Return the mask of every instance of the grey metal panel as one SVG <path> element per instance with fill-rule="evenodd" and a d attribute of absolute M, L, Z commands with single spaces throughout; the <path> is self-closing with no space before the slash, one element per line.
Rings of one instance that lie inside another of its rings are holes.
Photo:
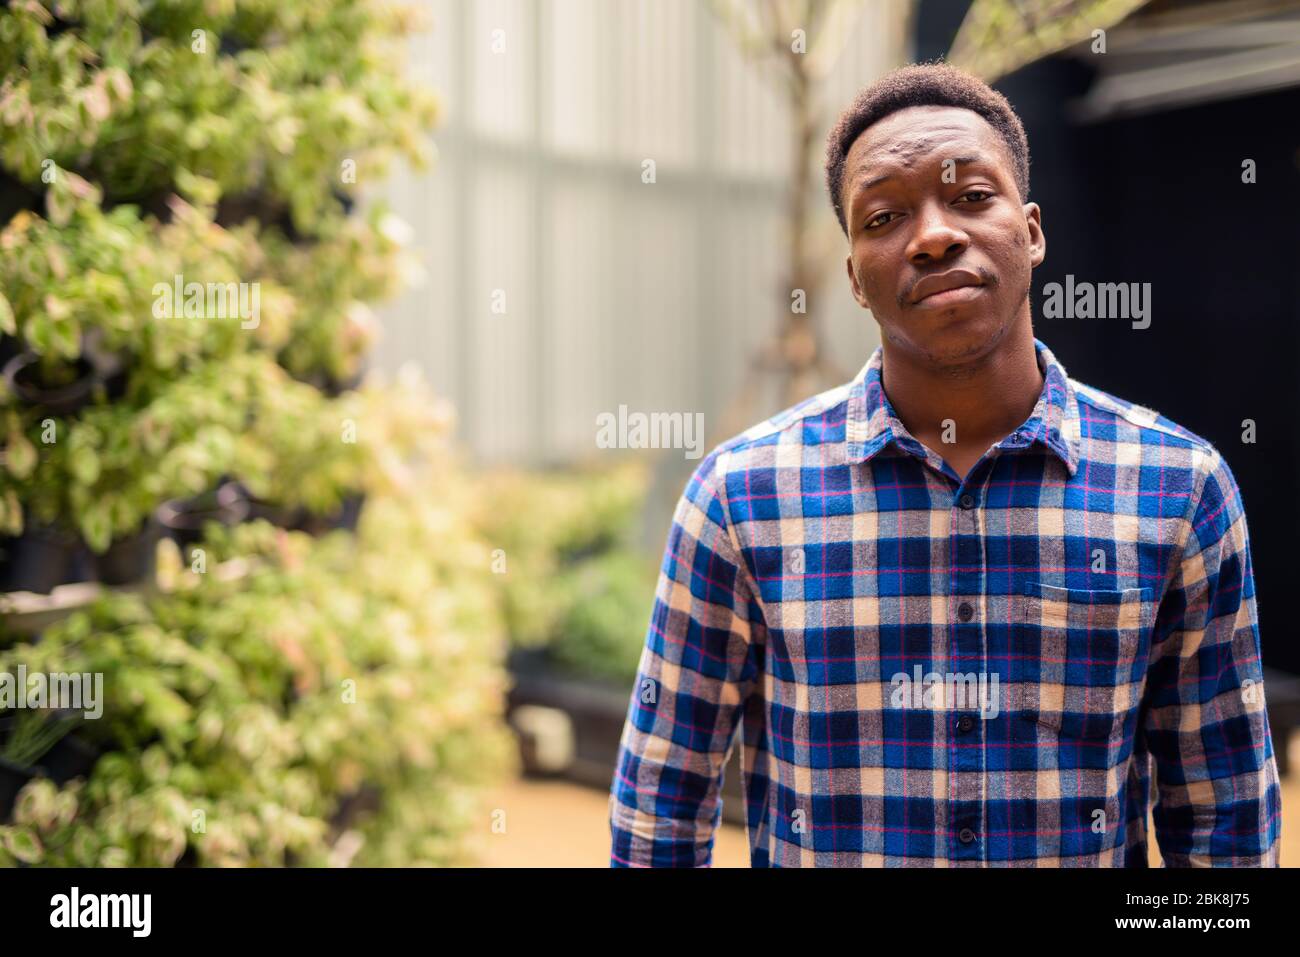
<path fill-rule="evenodd" d="M 755 344 L 772 329 L 789 301 L 778 287 L 790 122 L 775 80 L 737 54 L 715 20 L 690 0 L 430 0 L 433 33 L 412 40 L 410 70 L 444 97 L 442 125 L 431 135 L 441 157 L 431 174 L 396 173 L 379 192 L 411 226 L 428 281 L 380 310 L 385 330 L 374 364 L 389 372 L 408 359 L 421 365 L 436 390 L 456 403 L 464 443 L 480 461 L 540 464 L 595 457 L 595 414 L 624 404 L 647 411 L 703 411 L 710 426 L 745 374 Z M 893 64 L 903 2 L 870 3 L 845 40 L 845 55 L 826 83 L 824 128 L 857 88 Z M 875 325 L 842 288 L 837 264 L 821 296 L 824 338 L 854 372 L 875 343 Z M 490 295 L 504 288 L 508 313 L 492 315 Z M 641 182 L 641 160 L 657 163 L 657 183 Z M 505 51 L 490 48 L 495 29 L 504 30 Z M 819 213 L 833 234 L 839 230 L 827 205 Z"/>

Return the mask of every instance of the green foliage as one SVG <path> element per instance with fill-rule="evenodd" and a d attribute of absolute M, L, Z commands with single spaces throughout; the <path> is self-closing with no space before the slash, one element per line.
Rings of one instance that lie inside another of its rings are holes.
<path fill-rule="evenodd" d="M 301 506 L 324 515 L 337 507 L 345 495 L 359 490 L 401 488 L 409 461 L 439 455 L 448 411 L 419 389 L 381 383 L 331 399 L 310 386 L 295 381 L 266 354 L 246 353 L 212 364 L 168 386 L 140 409 L 123 402 L 92 407 L 69 419 L 43 418 L 23 428 L 24 419 L 14 408 L 0 412 L 0 434 L 7 434 L 14 525 L 21 529 L 19 498 L 42 523 L 73 515 L 74 526 L 94 551 L 103 552 L 112 540 L 136 532 L 161 501 L 198 495 L 233 470 L 258 498 L 289 508 Z"/>
<path fill-rule="evenodd" d="M 171 866 L 190 848 L 199 865 L 329 865 L 359 848 L 350 863 L 377 866 L 463 863 L 476 797 L 513 762 L 512 742 L 501 718 L 503 644 L 493 597 L 481 569 L 485 550 L 454 510 L 457 500 L 445 475 L 400 497 L 382 497 L 367 508 L 357 540 L 340 533 L 316 540 L 254 521 L 208 539 L 208 572 L 194 575 L 170 552 L 162 577 L 167 589 L 154 595 L 113 594 L 47 630 L 39 643 L 14 645 L 0 653 L 0 670 L 103 672 L 104 716 L 82 730 L 110 748 L 86 779 L 59 788 L 35 780 L 21 793 L 12 825 L 0 827 L 0 859 L 64 866 Z M 342 823 L 339 811 L 365 787 L 379 807 Z M 224 572 L 236 565 L 246 570 L 238 579 Z"/>
<path fill-rule="evenodd" d="M 192 375 L 175 380 L 139 408 L 128 402 L 93 406 L 68 419 L 23 415 L 11 408 L 3 413 L 12 445 L 24 445 L 40 450 L 30 471 L 15 473 L 17 493 L 40 521 L 70 520 L 94 551 L 103 552 L 113 538 L 133 533 L 162 500 L 201 493 L 229 468 L 246 425 L 252 375 L 258 372 L 275 374 L 273 361 L 261 354 L 250 353 L 207 365 Z"/>
<path fill-rule="evenodd" d="M 433 398 L 417 377 L 400 377 L 392 384 L 378 377 L 364 387 L 330 399 L 316 389 L 289 377 L 278 365 L 267 362 L 260 365 L 250 383 L 249 422 L 236 441 L 235 470 L 254 497 L 289 508 L 301 506 L 322 515 L 334 511 L 345 495 L 359 490 L 400 491 L 410 483 L 412 463 L 432 461 L 448 455 L 445 437 L 452 416 L 448 405 Z"/>
<path fill-rule="evenodd" d="M 39 355 L 40 378 L 47 383 L 70 381 L 77 359 L 94 353 L 126 366 L 125 395 L 112 402 L 101 385 L 89 407 L 64 417 L 22 402 L 0 385 L 0 533 L 21 533 L 25 512 L 76 530 L 97 553 L 134 531 L 163 500 L 200 493 L 220 476 L 238 470 L 259 496 L 280 505 L 328 511 L 420 439 L 379 425 L 360 429 L 355 443 L 345 440 L 342 423 L 358 414 L 350 399 L 335 405 L 275 374 L 269 355 L 297 378 L 322 384 L 354 377 L 377 332 L 367 303 L 392 295 L 410 261 L 400 248 L 402 227 L 378 204 L 364 216 L 344 217 L 334 197 L 348 186 L 342 163 L 356 163 L 356 181 L 378 175 L 396 151 L 419 164 L 427 145 L 420 135 L 435 115 L 431 99 L 402 80 L 396 48 L 415 21 L 399 7 L 357 0 L 310 2 L 71 2 L 54 5 L 25 2 L 0 11 L 0 117 L 0 166 L 43 195 L 44 216 L 22 210 L 0 232 L 0 329 Z M 261 304 L 256 324 L 238 315 L 187 316 L 179 304 L 160 310 L 160 298 L 177 277 L 202 284 L 256 283 Z M 290 241 L 278 216 L 284 210 L 307 240 Z M 399 442 L 398 450 L 378 448 L 378 437 Z"/>
<path fill-rule="evenodd" d="M 351 492 L 367 494 L 359 536 L 286 534 L 263 522 L 208 532 L 206 573 L 183 568 L 173 546 L 160 544 L 159 591 L 110 595 L 46 629 L 37 643 L 0 644 L 0 668 L 104 674 L 105 716 L 76 730 L 106 749 L 88 778 L 60 787 L 39 779 L 23 789 L 12 822 L 0 826 L 0 864 L 170 866 L 184 859 L 207 865 L 448 864 L 467 859 L 480 791 L 509 765 L 512 747 L 501 715 L 503 633 L 484 546 L 460 517 L 469 493 L 445 446 L 451 412 L 408 375 L 331 398 L 309 384 L 352 378 L 376 334 L 367 305 L 395 292 L 408 265 L 398 222 L 379 205 L 354 217 L 343 214 L 356 184 L 372 183 L 398 155 L 420 166 L 429 159 L 434 100 L 403 79 L 401 50 L 416 21 L 409 7 L 378 0 L 14 0 L 0 8 L 0 173 L 38 199 L 0 227 L 0 331 L 36 354 L 42 383 L 68 383 L 85 363 L 126 369 L 117 392 L 100 383 L 87 406 L 56 415 L 0 387 L 0 534 L 19 535 L 25 516 L 75 529 L 97 553 L 135 530 L 163 500 L 200 494 L 231 474 L 271 504 L 327 513 Z M 259 320 L 158 308 L 177 275 L 187 284 L 257 283 Z M 27 758 L 48 745 L 46 727 L 24 725 L 8 745 Z"/>
<path fill-rule="evenodd" d="M 39 181 L 45 159 L 101 183 L 112 197 L 136 198 L 178 181 L 187 173 L 213 180 L 223 195 L 255 190 L 288 207 L 299 229 L 309 230 L 338 205 L 327 184 L 350 185 L 339 175 L 344 160 L 356 162 L 356 183 L 382 177 L 394 150 L 425 166 L 431 156 L 421 133 L 437 116 L 432 97 L 401 79 L 400 41 L 418 24 L 411 8 L 365 0 L 226 0 L 217 4 L 171 0 L 61 0 L 57 7 L 30 1 L 11 4 L 0 20 L 0 117 L 0 163 L 30 184 Z"/>
<path fill-rule="evenodd" d="M 1089 41 L 1095 31 L 1109 29 L 1146 4 L 1148 0 L 974 0 L 964 19 L 947 58 L 954 65 L 980 76 L 991 83 L 1025 65 L 1077 43 Z"/>
<path fill-rule="evenodd" d="M 18 767 L 31 767 L 74 727 L 77 722 L 76 717 L 51 717 L 41 710 L 26 710 L 15 716 L 7 737 L 0 749 L 0 756 Z"/>
<path fill-rule="evenodd" d="M 621 549 L 587 559 L 566 570 L 556 585 L 563 596 L 563 612 L 559 618 L 549 655 L 562 668 L 578 673 L 629 685 L 635 678 L 653 604 L 656 575 L 655 563 L 639 552 Z"/>
<path fill-rule="evenodd" d="M 0 233 L 0 281 L 13 316 L 6 332 L 22 336 L 28 347 L 45 358 L 71 360 L 82 353 L 87 334 L 96 332 L 101 350 L 122 355 L 132 366 L 132 389 L 145 392 L 197 363 L 222 359 L 248 348 L 278 348 L 288 337 L 294 302 L 270 277 L 260 275 L 256 267 L 264 258 L 253 234 L 227 231 L 213 224 L 211 209 L 193 207 L 177 198 L 171 201 L 172 221 L 165 225 L 128 204 L 105 213 L 99 190 L 73 174 L 61 172 L 46 194 L 47 218 L 20 211 Z M 157 286 L 171 287 L 176 274 L 205 283 L 260 282 L 263 318 L 254 329 L 244 330 L 238 315 L 197 318 L 155 310 Z"/>
<path fill-rule="evenodd" d="M 495 576 L 511 643 L 520 648 L 546 647 L 550 659 L 562 668 L 586 676 L 623 681 L 634 679 L 649 619 L 657 577 L 657 565 L 635 546 L 636 526 L 647 489 L 648 475 L 641 463 L 626 462 L 610 469 L 553 473 L 499 473 L 483 477 L 479 522 L 485 539 L 504 559 L 506 569 Z"/>
<path fill-rule="evenodd" d="M 364 303 L 388 298 L 397 290 L 402 272 L 413 267 L 411 259 L 401 251 L 403 226 L 382 204 L 374 205 L 364 220 L 358 217 L 334 219 L 323 225 L 319 236 L 311 245 L 295 245 L 269 231 L 264 238 L 264 249 L 275 280 L 291 292 L 299 316 L 279 357 L 283 365 L 301 379 L 320 373 L 342 382 L 357 373 L 362 356 L 377 337 L 375 321 Z"/>

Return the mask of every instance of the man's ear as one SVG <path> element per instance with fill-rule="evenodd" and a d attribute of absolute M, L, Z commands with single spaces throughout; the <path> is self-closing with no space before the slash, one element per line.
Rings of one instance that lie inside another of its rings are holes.
<path fill-rule="evenodd" d="M 854 270 L 852 258 L 851 254 L 846 256 L 846 269 L 850 281 L 851 289 L 854 298 L 863 309 L 871 309 L 863 293 Z"/>
<path fill-rule="evenodd" d="M 1029 232 L 1029 251 L 1031 266 L 1036 268 L 1045 260 L 1046 250 L 1046 241 L 1041 222 L 1041 211 L 1036 203 L 1026 203 L 1023 208 Z"/>

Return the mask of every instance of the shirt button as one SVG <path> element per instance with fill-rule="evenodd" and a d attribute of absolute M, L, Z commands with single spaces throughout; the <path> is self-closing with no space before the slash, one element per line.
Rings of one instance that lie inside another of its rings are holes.
<path fill-rule="evenodd" d="M 974 727 L 974 721 L 969 715 L 963 715 L 958 721 L 957 726 L 958 733 L 968 733 Z"/>
<path fill-rule="evenodd" d="M 963 602 L 958 606 L 958 617 L 961 622 L 967 622 L 972 619 L 974 612 L 972 607 L 969 603 Z"/>
<path fill-rule="evenodd" d="M 970 844 L 975 840 L 976 834 L 969 828 L 964 828 L 959 832 L 958 839 L 963 844 Z"/>
<path fill-rule="evenodd" d="M 969 493 L 964 493 L 960 496 L 959 503 L 960 507 L 965 510 L 969 510 L 973 508 L 975 504 L 974 496 Z"/>

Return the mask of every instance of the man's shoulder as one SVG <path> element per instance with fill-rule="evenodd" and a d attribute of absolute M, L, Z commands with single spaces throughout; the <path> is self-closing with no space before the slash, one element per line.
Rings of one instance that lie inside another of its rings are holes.
<path fill-rule="evenodd" d="M 844 441 L 848 406 L 853 382 L 848 382 L 826 390 L 779 412 L 716 445 L 703 460 L 709 471 L 716 474 L 776 464 L 775 447 L 824 445 Z"/>
<path fill-rule="evenodd" d="M 1220 485 L 1235 487 L 1235 479 L 1222 453 L 1211 441 L 1152 408 L 1122 398 L 1072 378 L 1070 383 L 1079 407 L 1080 418 L 1088 418 L 1087 427 L 1082 429 L 1092 440 L 1138 446 L 1137 457 L 1123 459 L 1138 465 L 1185 471 L 1190 491 L 1199 492 L 1209 477 L 1215 477 Z"/>
<path fill-rule="evenodd" d="M 1126 423 L 1147 439 L 1159 442 L 1160 435 L 1171 441 L 1175 447 L 1195 447 L 1202 451 L 1214 450 L 1210 441 L 1152 408 L 1124 399 L 1072 378 L 1070 383 L 1074 391 L 1077 402 L 1101 414 L 1103 423 L 1107 417 Z M 1081 408 L 1081 416 L 1085 414 Z"/>

